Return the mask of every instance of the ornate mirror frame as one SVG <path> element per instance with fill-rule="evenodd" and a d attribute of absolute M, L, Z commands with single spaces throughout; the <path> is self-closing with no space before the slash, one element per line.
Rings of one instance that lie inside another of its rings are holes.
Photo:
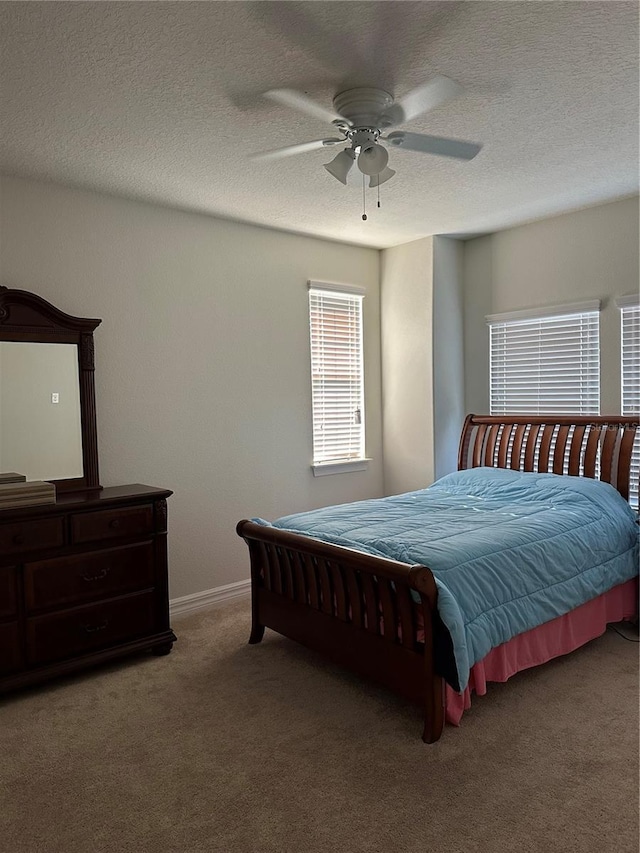
<path fill-rule="evenodd" d="M 43 343 L 74 343 L 78 348 L 79 388 L 83 465 L 83 477 L 52 480 L 58 492 L 102 489 L 99 482 L 94 372 L 94 330 L 101 323 L 100 319 L 79 318 L 67 315 L 42 298 L 30 292 L 0 286 L 0 341 L 13 341 Z"/>

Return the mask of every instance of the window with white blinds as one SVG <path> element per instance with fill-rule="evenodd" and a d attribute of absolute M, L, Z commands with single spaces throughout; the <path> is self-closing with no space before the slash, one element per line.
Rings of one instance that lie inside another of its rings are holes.
<path fill-rule="evenodd" d="M 519 312 L 509 315 L 496 315 L 487 318 L 490 330 L 490 412 L 495 415 L 508 414 L 598 414 L 600 407 L 599 378 L 599 302 L 581 304 L 581 310 L 558 310 L 544 315 L 537 311 L 535 315 Z"/>
<path fill-rule="evenodd" d="M 362 307 L 363 292 L 356 290 L 338 290 L 329 285 L 310 283 L 309 288 L 313 424 L 313 465 L 320 466 L 365 459 Z"/>
<path fill-rule="evenodd" d="M 621 361 L 622 415 L 640 415 L 640 304 L 637 297 L 626 299 L 621 299 L 617 301 L 621 311 L 621 340 L 622 344 Z M 630 487 L 629 501 L 635 506 L 638 502 L 638 482 L 640 474 L 640 429 L 636 435 L 631 462 Z"/>

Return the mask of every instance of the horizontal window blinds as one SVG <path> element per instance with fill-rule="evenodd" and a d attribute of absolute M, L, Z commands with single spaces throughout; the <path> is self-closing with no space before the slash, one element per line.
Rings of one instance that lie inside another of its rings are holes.
<path fill-rule="evenodd" d="M 623 415 L 640 415 L 640 305 L 621 308 L 622 328 L 622 399 Z"/>
<path fill-rule="evenodd" d="M 332 463 L 364 458 L 364 404 L 362 336 L 362 294 L 324 290 L 311 287 L 309 291 L 313 421 L 313 464 Z"/>
<path fill-rule="evenodd" d="M 600 406 L 599 391 L 599 312 L 595 310 L 568 314 L 489 322 L 490 335 L 490 414 L 598 414 Z"/>
<path fill-rule="evenodd" d="M 621 307 L 622 341 L 622 413 L 626 415 L 640 415 L 640 305 L 627 305 Z M 637 505 L 638 499 L 638 482 L 640 475 L 640 429 L 636 437 L 631 459 L 630 493 L 629 498 L 632 505 Z"/>

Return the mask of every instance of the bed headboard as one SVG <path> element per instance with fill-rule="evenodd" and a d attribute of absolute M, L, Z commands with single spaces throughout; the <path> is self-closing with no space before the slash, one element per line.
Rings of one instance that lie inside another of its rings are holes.
<path fill-rule="evenodd" d="M 484 416 L 468 415 L 465 421 L 461 437 L 458 461 L 458 470 L 481 466 L 508 468 L 523 471 L 532 471 L 598 478 L 613 485 L 625 499 L 629 499 L 631 457 L 639 421 L 638 416 Z"/>

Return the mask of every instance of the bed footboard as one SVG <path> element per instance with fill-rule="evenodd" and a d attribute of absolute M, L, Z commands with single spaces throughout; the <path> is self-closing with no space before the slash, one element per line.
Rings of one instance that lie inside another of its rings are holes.
<path fill-rule="evenodd" d="M 322 653 L 337 663 L 379 682 L 422 706 L 425 713 L 423 740 L 430 744 L 440 737 L 444 723 L 444 684 L 434 668 L 433 637 L 433 618 L 438 592 L 430 569 L 380 558 L 245 520 L 237 524 L 237 534 L 246 541 L 250 552 L 252 592 L 252 627 L 249 643 L 260 643 L 267 627 Z M 417 641 L 418 615 L 421 609 L 425 642 Z M 419 595 L 420 605 L 411 596 L 412 589 Z"/>

